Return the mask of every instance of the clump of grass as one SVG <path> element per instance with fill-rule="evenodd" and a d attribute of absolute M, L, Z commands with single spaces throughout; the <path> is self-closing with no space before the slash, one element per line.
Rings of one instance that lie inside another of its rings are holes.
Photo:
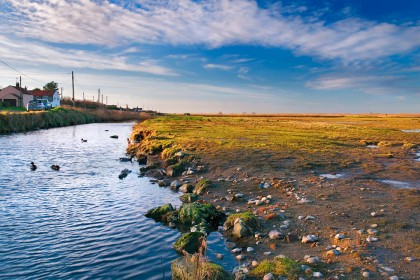
<path fill-rule="evenodd" d="M 269 260 L 264 260 L 254 269 L 250 271 L 249 275 L 255 277 L 262 279 L 266 273 L 271 273 L 277 276 L 284 276 L 290 279 L 298 279 L 300 268 L 298 262 L 289 258 L 277 258 L 271 261 Z"/>

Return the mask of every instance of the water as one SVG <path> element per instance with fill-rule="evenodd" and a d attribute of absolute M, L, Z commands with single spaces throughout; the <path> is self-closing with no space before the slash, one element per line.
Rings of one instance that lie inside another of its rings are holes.
<path fill-rule="evenodd" d="M 178 231 L 171 229 L 144 217 L 144 213 L 151 208 L 170 202 L 174 205 L 180 205 L 179 194 L 151 184 L 148 178 L 138 178 L 138 163 L 120 163 L 118 158 L 124 156 L 126 145 L 126 139 L 131 133 L 132 124 L 92 124 L 46 130 L 0 137 L 0 278 L 13 279 L 170 279 L 170 262 L 178 256 L 171 246 L 180 235 Z M 235 263 L 233 257 L 228 252 L 218 233 L 211 233 L 209 240 L 209 251 L 223 253 L 225 257 L 223 261 L 218 262 L 230 270 Z M 119 180 L 117 176 L 124 167 L 133 171 L 125 180 Z M 29 164 L 32 160 L 39 168 L 35 171 L 30 171 Z M 58 173 L 49 167 L 54 163 L 61 167 Z M 119 139 L 111 139 L 109 135 L 119 135 Z M 83 144 L 81 138 L 89 140 Z"/>

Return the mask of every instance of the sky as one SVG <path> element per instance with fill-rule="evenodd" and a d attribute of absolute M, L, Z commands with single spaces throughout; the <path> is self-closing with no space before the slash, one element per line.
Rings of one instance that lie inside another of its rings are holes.
<path fill-rule="evenodd" d="M 0 88 L 15 84 L 19 77 L 28 89 L 39 88 L 51 81 L 56 81 L 64 97 L 72 97 L 71 71 L 75 73 L 75 99 L 97 99 L 98 88 L 110 104 L 148 109 L 171 113 L 420 113 L 420 1 L 412 0 L 293 0 L 130 0 L 0 0 Z"/>

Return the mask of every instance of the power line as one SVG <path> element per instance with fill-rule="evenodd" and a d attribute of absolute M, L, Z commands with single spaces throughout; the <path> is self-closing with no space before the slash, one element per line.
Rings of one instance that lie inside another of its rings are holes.
<path fill-rule="evenodd" d="M 31 77 L 27 75 L 13 67 L 8 64 L 4 61 L 0 59 L 1 64 L 2 63 L 13 70 L 17 72 L 23 76 L 24 76 L 32 80 L 39 82 L 44 83 L 44 82 L 37 79 Z"/>

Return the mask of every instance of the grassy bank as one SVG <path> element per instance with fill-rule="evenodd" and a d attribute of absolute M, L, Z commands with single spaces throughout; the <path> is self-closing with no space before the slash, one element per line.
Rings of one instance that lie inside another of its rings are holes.
<path fill-rule="evenodd" d="M 164 116 L 152 119 L 138 125 L 134 131 L 134 135 L 139 134 L 143 131 L 153 131 L 156 136 L 142 142 L 138 148 L 145 151 L 171 148 L 187 150 L 194 153 L 221 161 L 225 159 L 246 164 L 273 166 L 291 165 L 291 167 L 307 168 L 322 167 L 331 169 L 342 168 L 361 161 L 361 158 L 368 156 L 372 150 L 367 150 L 365 145 L 370 144 L 380 145 L 383 156 L 391 156 L 387 153 L 404 153 L 420 144 L 418 133 L 406 133 L 401 130 L 420 129 L 420 116 L 321 116 L 300 116 Z"/>
<path fill-rule="evenodd" d="M 143 120 L 149 118 L 148 115 L 139 113 L 109 110 L 91 110 L 73 109 L 58 107 L 49 111 L 25 112 L 0 112 L 0 134 L 29 131 L 39 129 L 58 127 L 97 122 L 115 122 L 131 120 Z"/>

